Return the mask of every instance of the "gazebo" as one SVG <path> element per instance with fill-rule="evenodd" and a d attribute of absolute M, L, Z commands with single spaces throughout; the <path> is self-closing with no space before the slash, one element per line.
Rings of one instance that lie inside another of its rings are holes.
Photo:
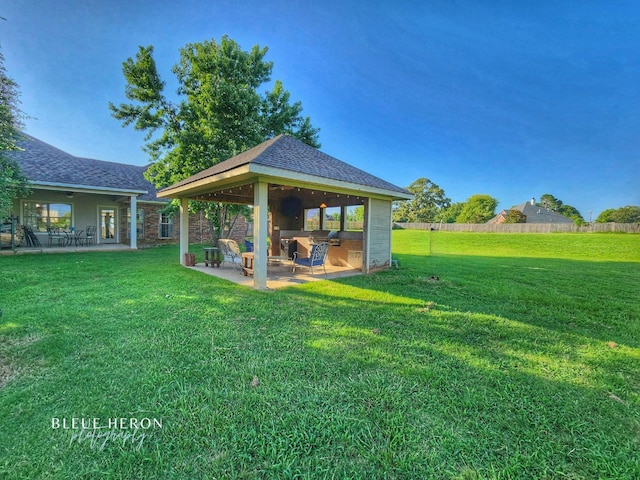
<path fill-rule="evenodd" d="M 188 212 L 188 200 L 224 202 L 254 206 L 254 288 L 266 289 L 268 255 L 289 255 L 292 248 L 304 253 L 314 242 L 330 240 L 329 262 L 361 268 L 364 273 L 387 267 L 391 264 L 391 207 L 394 200 L 412 199 L 412 194 L 405 190 L 326 154 L 292 137 L 280 135 L 257 146 L 177 183 L 158 192 L 158 197 L 180 199 L 180 259 L 183 264 L 188 248 L 189 217 Z M 347 223 L 347 213 L 360 206 L 365 210 L 361 228 L 352 230 Z M 271 252 L 268 251 L 268 236 L 271 240 Z"/>

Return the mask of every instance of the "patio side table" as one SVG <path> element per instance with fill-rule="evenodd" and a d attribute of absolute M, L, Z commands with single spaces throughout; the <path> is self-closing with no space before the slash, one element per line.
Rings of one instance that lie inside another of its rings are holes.
<path fill-rule="evenodd" d="M 205 257 L 205 261 L 204 259 L 205 266 L 211 266 L 212 268 L 215 266 L 220 267 L 222 261 L 221 252 L 218 247 L 204 247 Z"/>
<path fill-rule="evenodd" d="M 254 252 L 244 252 L 241 254 L 242 258 L 242 263 L 244 276 L 253 275 L 254 271 Z"/>

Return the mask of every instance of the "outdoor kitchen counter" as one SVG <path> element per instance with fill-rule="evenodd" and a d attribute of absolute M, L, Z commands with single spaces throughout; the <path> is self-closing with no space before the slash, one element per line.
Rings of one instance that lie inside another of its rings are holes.
<path fill-rule="evenodd" d="M 292 235 L 287 235 L 287 238 L 297 241 L 297 249 L 300 257 L 308 257 L 312 244 L 324 241 L 329 241 L 330 245 L 328 257 L 328 263 L 332 265 L 341 266 L 350 266 L 356 268 L 362 268 L 362 253 L 363 247 L 362 232 L 338 232 L 338 239 L 327 240 L 328 232 L 296 232 Z"/>

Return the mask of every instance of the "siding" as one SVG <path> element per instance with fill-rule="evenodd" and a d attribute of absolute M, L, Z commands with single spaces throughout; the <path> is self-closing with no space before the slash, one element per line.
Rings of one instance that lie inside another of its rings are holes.
<path fill-rule="evenodd" d="M 391 252 L 391 202 L 377 199 L 369 199 L 369 238 L 368 263 L 370 269 L 385 267 L 390 266 Z"/>

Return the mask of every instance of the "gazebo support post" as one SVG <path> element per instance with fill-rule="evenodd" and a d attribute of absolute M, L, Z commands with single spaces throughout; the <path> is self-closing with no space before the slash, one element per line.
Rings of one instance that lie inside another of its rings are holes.
<path fill-rule="evenodd" d="M 189 198 L 181 198 L 180 201 L 180 262 L 182 265 L 186 265 L 186 260 L 185 255 L 189 250 L 189 210 L 188 212 Z"/>
<path fill-rule="evenodd" d="M 267 259 L 268 253 L 267 249 L 268 229 L 268 183 L 263 181 L 258 180 L 254 185 L 254 268 L 254 287 L 257 289 L 267 289 Z"/>

